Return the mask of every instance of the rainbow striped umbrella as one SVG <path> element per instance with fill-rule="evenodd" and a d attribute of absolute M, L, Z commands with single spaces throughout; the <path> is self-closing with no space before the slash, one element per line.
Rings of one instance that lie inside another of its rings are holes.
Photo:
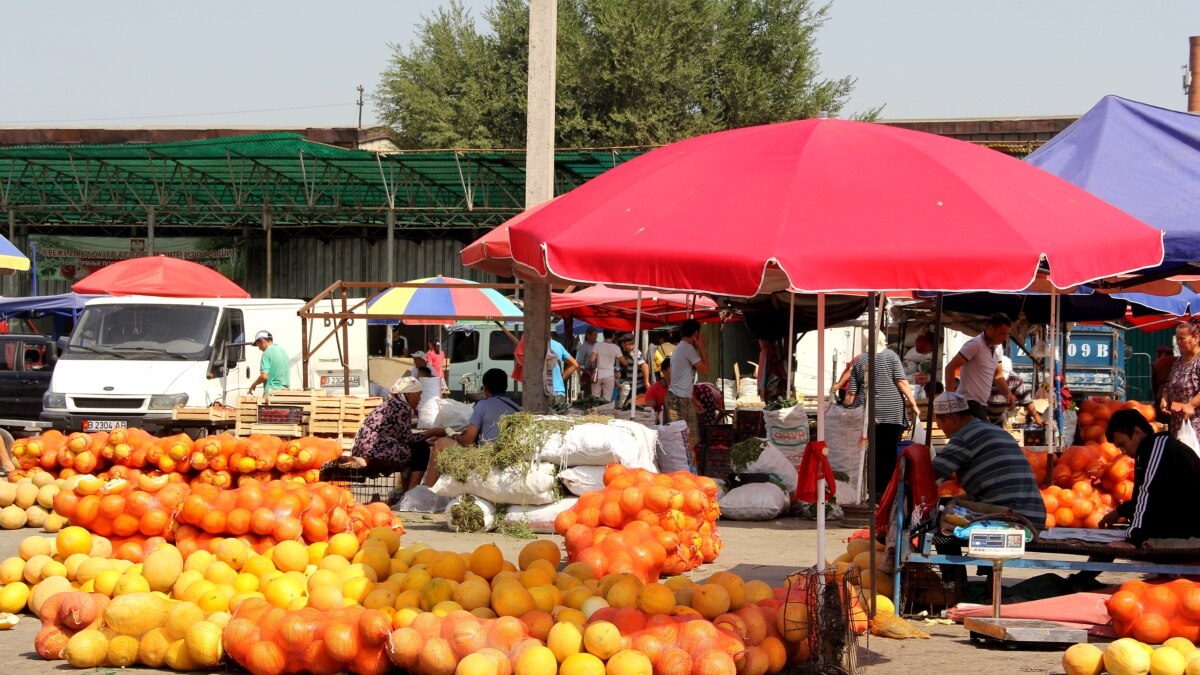
<path fill-rule="evenodd" d="M 21 251 L 6 238 L 0 236 L 0 270 L 21 271 L 29 271 L 31 266 L 29 258 L 24 255 Z"/>
<path fill-rule="evenodd" d="M 523 318 L 522 311 L 495 289 L 483 287 L 472 281 L 441 276 L 410 281 L 404 283 L 421 285 L 390 288 L 367 301 L 366 315 L 379 319 L 397 319 L 411 325 L 446 325 L 465 320 L 490 321 L 510 321 Z"/>

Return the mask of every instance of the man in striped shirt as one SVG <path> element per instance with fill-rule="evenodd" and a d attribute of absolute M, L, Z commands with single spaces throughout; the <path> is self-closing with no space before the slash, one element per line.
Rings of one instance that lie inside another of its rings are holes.
<path fill-rule="evenodd" d="M 1121 516 L 1131 521 L 1127 539 L 1140 546 L 1148 539 L 1167 539 L 1200 538 L 1200 520 L 1194 516 L 1194 491 L 1200 482 L 1200 456 L 1188 446 L 1164 432 L 1156 434 L 1147 420 L 1137 410 L 1122 410 L 1113 414 L 1108 424 L 1108 433 L 1114 445 L 1135 459 L 1133 498 L 1108 514 L 1101 523 L 1105 527 L 1113 525 Z"/>
<path fill-rule="evenodd" d="M 975 417 L 965 397 L 954 392 L 945 392 L 934 400 L 934 412 L 937 424 L 950 439 L 932 461 L 932 467 L 938 478 L 947 479 L 954 473 L 972 501 L 1008 508 L 1029 520 L 1035 531 L 1041 531 L 1046 521 L 1045 507 L 1030 465 L 1012 436 L 1001 428 Z"/>

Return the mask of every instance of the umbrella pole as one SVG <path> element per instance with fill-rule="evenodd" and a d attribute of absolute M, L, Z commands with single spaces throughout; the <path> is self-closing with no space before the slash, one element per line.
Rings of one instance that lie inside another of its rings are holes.
<path fill-rule="evenodd" d="M 930 391 L 926 393 L 927 410 L 926 431 L 926 438 L 927 444 L 932 450 L 932 430 L 934 419 L 932 402 L 936 395 L 936 387 L 942 368 L 941 358 L 943 329 L 943 294 L 939 292 L 936 296 L 935 303 L 935 329 L 932 338 L 932 359 L 930 377 Z"/>
<path fill-rule="evenodd" d="M 1056 433 L 1060 418 L 1059 412 L 1060 388 L 1060 382 L 1056 372 L 1057 358 L 1060 336 L 1059 300 L 1057 294 L 1057 289 L 1052 287 L 1050 297 L 1050 382 L 1049 393 L 1051 405 L 1048 409 L 1050 413 L 1050 423 L 1045 424 L 1048 447 L 1052 450 L 1056 449 L 1059 434 Z"/>
<path fill-rule="evenodd" d="M 786 385 L 784 398 L 789 398 L 795 390 L 792 368 L 793 360 L 794 338 L 795 334 L 794 329 L 795 297 L 795 293 L 789 293 L 789 321 L 787 337 Z M 824 298 L 822 293 L 819 297 Z"/>
<path fill-rule="evenodd" d="M 865 413 L 868 441 L 866 457 L 870 512 L 869 531 L 871 545 L 868 550 L 870 569 L 876 570 L 876 549 L 875 544 L 877 535 L 875 513 L 878 506 L 877 486 L 875 477 L 876 451 L 876 427 L 875 423 L 876 387 L 875 367 L 877 347 L 875 335 L 877 330 L 877 295 L 873 290 L 869 293 L 868 340 L 866 374 L 868 383 Z M 868 616 L 874 616 L 876 607 L 875 594 L 870 594 Z"/>
<path fill-rule="evenodd" d="M 825 342 L 825 293 L 817 293 L 817 348 L 818 352 L 817 385 L 817 441 L 824 441 L 824 425 L 823 414 L 825 401 L 824 374 Z M 816 485 L 818 503 L 817 508 L 817 565 L 825 566 L 825 536 L 826 532 L 825 511 L 825 484 L 824 473 L 820 473 Z M 790 350 L 791 344 L 789 340 L 789 367 L 791 362 Z M 794 293 L 792 299 L 792 308 L 794 312 Z"/>
<path fill-rule="evenodd" d="M 639 338 L 641 330 L 641 321 L 642 299 L 643 289 L 639 286 L 637 296 L 634 333 L 635 337 L 635 352 L 631 355 L 633 363 L 631 367 L 632 371 L 632 376 L 630 398 L 630 421 L 634 420 L 636 411 L 636 394 L 638 382 L 638 377 L 640 369 L 638 365 L 638 354 L 641 350 L 636 348 L 641 347 L 641 342 Z"/>

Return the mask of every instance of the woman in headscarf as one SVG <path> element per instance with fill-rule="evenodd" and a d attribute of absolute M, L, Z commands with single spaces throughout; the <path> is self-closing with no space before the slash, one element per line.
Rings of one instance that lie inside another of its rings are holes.
<path fill-rule="evenodd" d="M 391 396 L 367 416 L 355 437 L 350 456 L 341 458 L 331 463 L 332 467 L 379 470 L 380 474 L 400 471 L 408 467 L 413 468 L 408 481 L 408 486 L 415 486 L 420 482 L 429 459 L 430 447 L 425 433 L 414 430 L 415 411 L 422 394 L 423 388 L 418 378 L 402 377 L 390 389 Z"/>

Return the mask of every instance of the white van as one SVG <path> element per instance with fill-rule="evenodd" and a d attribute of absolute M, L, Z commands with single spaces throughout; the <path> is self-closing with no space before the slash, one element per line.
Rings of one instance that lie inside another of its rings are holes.
<path fill-rule="evenodd" d="M 444 349 L 448 364 L 445 375 L 448 386 L 455 397 L 466 399 L 477 398 L 482 392 L 482 374 L 491 368 L 498 368 L 511 375 L 514 365 L 515 343 L 504 331 L 492 324 L 455 324 L 447 328 L 448 336 Z M 521 383 L 510 381 L 509 394 L 519 392 Z M 518 328 L 512 328 L 510 333 L 519 339 L 523 332 Z"/>
<path fill-rule="evenodd" d="M 291 388 L 302 389 L 301 322 L 298 313 L 305 302 L 291 299 L 213 299 L 130 296 L 96 298 L 86 305 L 59 359 L 43 402 L 42 419 L 61 429 L 95 431 L 132 426 L 159 426 L 171 420 L 175 406 L 205 407 L 219 402 L 233 406 L 259 375 L 260 351 L 243 343 L 258 330 L 270 330 L 276 344 L 287 350 L 291 365 Z M 355 322 L 350 327 L 351 346 L 341 344 L 339 331 L 310 358 L 309 388 L 323 387 L 330 393 L 343 393 L 342 353 L 351 361 L 351 394 L 367 395 L 366 321 Z M 329 331 L 316 326 L 309 342 L 315 346 Z"/>

